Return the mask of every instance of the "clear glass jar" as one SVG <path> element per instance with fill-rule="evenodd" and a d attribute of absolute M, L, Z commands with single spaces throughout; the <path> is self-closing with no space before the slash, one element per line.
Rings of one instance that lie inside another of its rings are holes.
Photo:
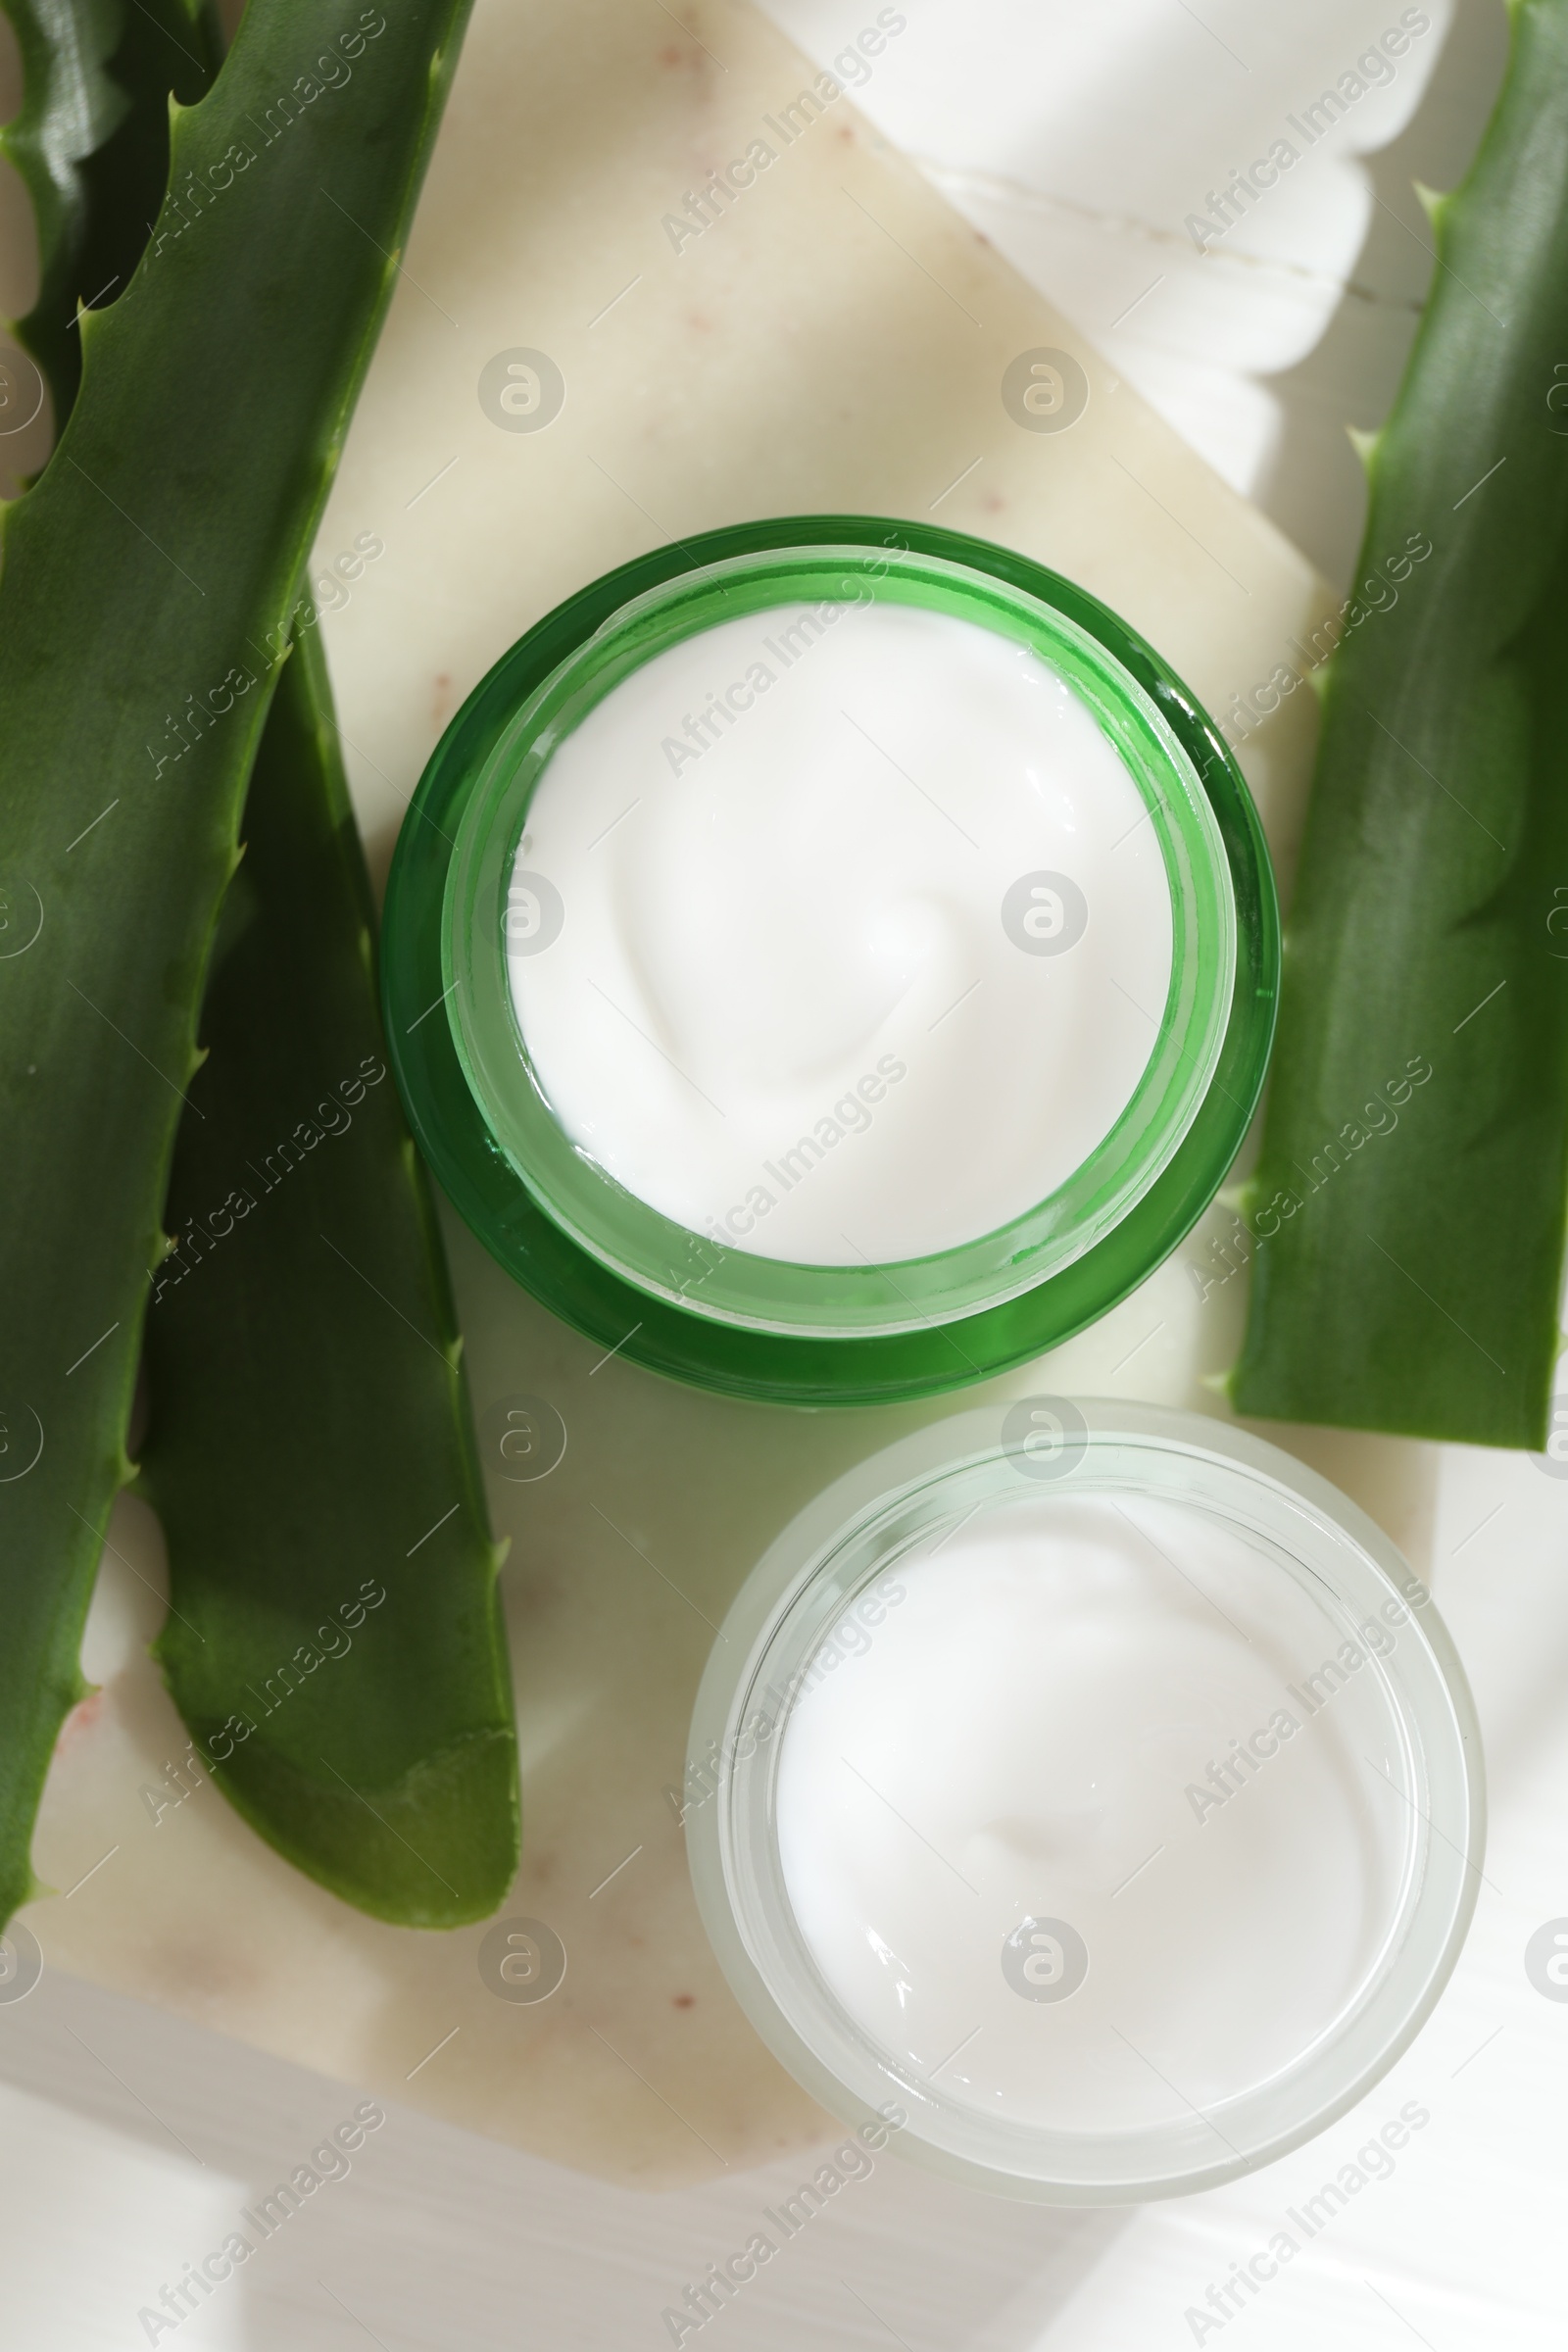
<path fill-rule="evenodd" d="M 903 2110 L 898 2152 L 979 2187 L 1036 2201 L 1109 2205 L 1208 2188 L 1285 2154 L 1356 2103 L 1409 2043 L 1451 1973 L 1475 1903 L 1485 1832 L 1479 1734 L 1462 1668 L 1426 1591 L 1375 1524 L 1326 1482 L 1263 1442 L 1222 1423 L 1134 1404 L 1036 1397 L 949 1418 L 877 1454 L 819 1495 L 777 1539 L 738 1595 L 714 1645 L 694 1713 L 684 1803 L 690 1861 L 704 1922 L 733 1990 L 775 2055 L 829 2110 L 852 2124 Z M 1004 1637 L 986 1616 L 989 1556 L 1011 1560 L 998 1591 L 1040 1602 Z M 1006 1758 L 1004 1802 L 966 1810 L 962 1783 Z M 935 1564 L 968 1546 L 950 1620 Z M 1102 1558 L 1081 1539 L 1100 1523 L 1128 1530 Z"/>
<path fill-rule="evenodd" d="M 401 835 L 386 899 L 382 982 L 395 1070 L 420 1146 L 458 1206 L 508 1269 L 570 1323 L 654 1368 L 731 1393 L 814 1404 L 913 1396 L 962 1385 L 1026 1359 L 1106 1311 L 1173 1249 L 1223 1180 L 1255 1104 L 1270 1043 L 1278 969 L 1278 924 L 1267 856 L 1249 797 L 1217 732 L 1155 655 L 1093 599 L 1008 551 L 929 527 L 833 515 L 735 527 L 643 559 L 569 600 L 515 646 L 468 700 L 433 756 Z M 1112 743 L 1150 814 L 1171 895 L 1170 987 L 1149 1061 L 1121 1117 L 1066 1181 L 1011 1222 L 953 1249 L 891 1264 L 803 1265 L 733 1248 L 676 1223 L 618 1183 L 561 1125 L 516 1023 L 504 952 L 508 890 L 534 791 L 560 742 L 627 674 L 674 643 L 742 612 L 847 594 L 954 613 L 1035 651 L 1066 678 Z"/>

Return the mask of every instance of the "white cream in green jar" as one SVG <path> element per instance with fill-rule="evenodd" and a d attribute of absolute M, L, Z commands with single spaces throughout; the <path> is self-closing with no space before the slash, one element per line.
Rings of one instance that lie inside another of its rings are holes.
<path fill-rule="evenodd" d="M 831 1266 L 920 1258 L 995 1232 L 1057 1189 L 1116 1125 L 1149 1063 L 1170 986 L 1172 907 L 1161 846 L 1128 768 L 1069 681 L 1031 648 L 948 612 L 866 600 L 766 608 L 679 640 L 619 680 L 554 752 L 534 796 L 512 876 L 511 1000 L 538 1080 L 565 1133 L 617 1182 L 676 1223 L 748 1252 Z M 533 873 L 548 877 L 564 910 L 560 933 L 541 954 Z"/>
<path fill-rule="evenodd" d="M 458 714 L 421 786 L 389 884 L 387 993 L 405 1101 L 449 1195 L 515 1276 L 608 1349 L 729 1393 L 814 1404 L 928 1394 L 1033 1356 L 1122 1296 L 1175 1246 L 1232 1162 L 1256 1099 L 1273 1016 L 1279 936 L 1265 848 L 1245 787 L 1216 730 L 1154 652 L 1085 593 L 1019 556 L 929 527 L 830 517 L 738 526 L 652 556 L 578 592 L 515 645 Z"/>

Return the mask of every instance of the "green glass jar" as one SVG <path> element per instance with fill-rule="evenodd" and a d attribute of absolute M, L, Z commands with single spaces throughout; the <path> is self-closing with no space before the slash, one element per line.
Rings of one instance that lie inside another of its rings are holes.
<path fill-rule="evenodd" d="M 1091 597 L 1020 556 L 945 530 L 876 518 L 818 515 L 732 527 L 639 558 L 562 604 L 497 662 L 448 728 L 421 780 L 395 854 L 385 908 L 382 989 L 394 1069 L 419 1145 L 457 1207 L 511 1274 L 591 1339 L 654 1369 L 725 1393 L 802 1404 L 882 1401 L 951 1390 L 1027 1360 L 1102 1315 L 1160 1263 L 1214 1195 L 1243 1138 L 1262 1082 L 1277 997 L 1278 922 L 1267 854 L 1248 792 L 1214 726 L 1153 652 Z M 1146 1065 L 1121 1114 L 1064 1181 L 994 1231 L 896 1263 L 806 1264 L 734 1247 L 666 1215 L 616 1180 L 561 1122 L 520 1028 L 508 973 L 507 906 L 532 800 L 558 747 L 629 673 L 680 642 L 739 616 L 846 598 L 949 613 L 1038 655 L 1087 708 L 1137 790 L 1158 845 L 1171 909 L 1170 984 Z"/>

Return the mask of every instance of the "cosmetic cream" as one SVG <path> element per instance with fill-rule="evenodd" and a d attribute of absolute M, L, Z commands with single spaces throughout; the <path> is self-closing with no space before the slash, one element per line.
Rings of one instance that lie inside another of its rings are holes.
<path fill-rule="evenodd" d="M 951 613 L 870 598 L 762 609 L 676 642 L 620 680 L 553 754 L 534 796 L 511 881 L 510 985 L 519 1030 L 538 1081 L 567 1136 L 620 1184 L 677 1223 L 733 1248 L 778 1258 L 834 1265 L 920 1258 L 992 1233 L 1058 1190 L 1118 1122 L 1149 1061 L 1171 984 L 1171 905 L 1160 843 L 1125 762 L 1068 680 L 1032 649 Z M 564 910 L 559 938 L 542 943 L 533 873 L 548 877 Z"/>
<path fill-rule="evenodd" d="M 1284 2152 L 1356 2099 L 1404 2046 L 1451 1967 L 1474 1899 L 1482 1806 L 1475 1726 L 1463 1677 L 1425 1587 L 1349 1501 L 1271 1447 L 1217 1425 L 1146 1407 L 1038 1397 L 962 1416 L 890 1448 L 822 1495 L 773 1545 L 727 1618 L 697 1706 L 685 1798 L 689 1849 L 703 1913 L 732 1984 L 775 2051 L 828 2106 L 849 2117 L 897 2089 L 911 2113 L 905 2153 L 1013 2194 L 1095 2203 L 1205 2186 Z"/>
<path fill-rule="evenodd" d="M 798 1697 L 782 1734 L 776 1795 L 779 1855 L 790 1905 L 822 1979 L 870 2037 L 988 2113 L 1061 2130 L 1148 2128 L 1187 2099 L 1204 2109 L 1286 2068 L 1345 2008 L 1387 1936 L 1398 1889 L 1405 1825 L 1373 1798 L 1359 1755 L 1378 1740 L 1381 1693 L 1365 1663 L 1394 1649 L 1397 1632 L 1379 1617 L 1338 1642 L 1305 1593 L 1259 1574 L 1255 1545 L 1180 1502 L 1096 1495 L 1043 1499 L 1027 1492 L 906 1556 L 880 1586 L 893 1601 L 864 1649 Z"/>
<path fill-rule="evenodd" d="M 607 1349 L 728 1393 L 815 1404 L 922 1395 L 1026 1360 L 1101 1312 L 1160 1261 L 1207 1202 L 1247 1131 L 1272 1034 L 1279 936 L 1266 852 L 1247 791 L 1216 730 L 1154 653 L 1088 595 L 1016 554 L 927 526 L 833 515 L 738 526 L 658 552 L 576 594 L 518 642 L 468 699 L 431 761 L 397 846 L 384 920 L 383 987 L 398 1080 L 419 1142 L 454 1202 L 519 1280 Z"/>

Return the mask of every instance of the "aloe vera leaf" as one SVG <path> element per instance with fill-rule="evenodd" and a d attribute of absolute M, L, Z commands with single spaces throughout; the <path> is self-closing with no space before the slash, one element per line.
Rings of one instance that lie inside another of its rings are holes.
<path fill-rule="evenodd" d="M 245 807 L 246 858 L 225 900 L 203 1007 L 204 1063 L 179 1128 L 165 1218 L 178 1241 L 157 1277 L 146 1345 L 155 1414 L 139 1482 L 160 1512 L 170 1549 L 173 1608 L 158 1650 L 172 1696 L 221 1788 L 262 1836 L 344 1898 L 402 1924 L 445 1926 L 494 1909 L 516 1866 L 518 1809 L 510 1683 L 494 1580 L 496 1561 L 474 1470 L 439 1233 L 393 1088 L 366 1086 L 360 1061 L 383 1063 L 377 997 L 368 965 L 372 905 L 333 731 L 329 681 L 318 639 L 308 631 L 270 708 Z M 28 52 L 35 146 L 67 149 L 82 122 L 115 126 L 106 148 L 81 153 L 74 203 L 39 217 L 44 292 L 30 317 L 74 359 L 76 303 L 102 284 L 107 226 L 149 218 L 168 174 L 170 58 L 186 68 L 177 95 L 189 102 L 211 81 L 221 45 L 210 17 L 200 33 L 205 66 L 178 40 L 139 60 L 126 118 L 107 80 L 124 69 L 124 42 L 105 66 L 94 62 L 99 0 L 70 0 L 34 18 Z M 355 1149 L 301 1157 L 287 1187 L 248 1174 L 248 1153 L 287 1152 L 303 1102 L 335 1050 L 357 1104 L 330 1098 L 333 1141 L 354 1132 Z M 208 1263 L 201 1221 L 239 1177 L 247 1198 L 278 1188 L 281 1201 L 255 1227 L 229 1222 L 235 1243 Z M 347 1237 L 366 1284 L 349 1300 L 322 1267 L 321 1233 Z M 409 1520 L 444 1527 L 406 1569 Z M 51 382 L 62 418 L 76 387 L 65 370 Z M 406 1339 L 373 1292 L 405 1300 Z M 290 1660 L 332 1665 L 318 1685 Z M 253 1433 L 270 1431 L 262 1478 Z M 359 1583 L 384 1594 L 371 1617 Z M 395 1432 L 395 1476 L 380 1468 Z M 133 4 L 130 23 L 163 27 Z"/>
<path fill-rule="evenodd" d="M 1542 1446 L 1554 1384 L 1568 1176 L 1568 421 L 1556 405 L 1568 399 L 1568 0 L 1514 0 L 1508 75 L 1475 162 L 1459 190 L 1433 206 L 1438 269 L 1394 414 L 1368 455 L 1370 501 L 1356 598 L 1327 679 L 1321 745 L 1286 948 L 1280 1030 L 1259 1168 L 1250 1193 L 1255 1244 L 1249 1328 L 1232 1394 L 1242 1412 L 1497 1446 Z M 1399 559 L 1425 542 L 1431 554 L 1401 571 Z"/>
<path fill-rule="evenodd" d="M 81 371 L 76 308 L 113 301 L 128 284 L 167 186 L 169 152 L 169 95 L 189 106 L 204 94 L 218 69 L 221 45 L 213 13 L 177 0 L 3 0 L 18 38 L 24 73 L 24 100 L 17 116 L 0 133 L 0 150 L 14 163 L 29 194 L 38 230 L 39 285 L 36 300 L 15 332 L 48 380 L 58 427 L 74 403 Z"/>
<path fill-rule="evenodd" d="M 495 1909 L 516 1866 L 516 1788 L 511 1689 L 479 1478 L 459 1379 L 457 1334 L 433 1216 L 386 1062 L 372 977 L 370 890 L 336 746 L 325 667 L 313 630 L 288 660 L 259 749 L 245 816 L 246 854 L 223 905 L 202 1015 L 205 1061 L 180 1125 L 166 1215 L 177 1245 L 157 1272 L 145 1335 L 153 1413 L 140 1478 L 169 1539 L 172 1608 L 156 1648 L 180 1712 L 230 1801 L 285 1856 L 361 1908 L 410 1925 L 451 1926 Z"/>
<path fill-rule="evenodd" d="M 195 1012 L 220 902 L 237 861 L 237 817 L 298 580 L 385 303 L 466 17 L 466 0 L 415 0 L 391 18 L 338 1 L 254 0 L 211 96 L 172 117 L 172 187 L 129 289 L 107 310 L 83 315 L 84 383 L 44 479 L 7 514 L 0 594 L 0 874 L 6 893 L 0 969 L 0 1118 L 6 1138 L 8 1209 L 0 1244 L 0 1596 L 7 1636 L 0 1658 L 0 1919 L 32 1890 L 26 1848 L 54 1737 L 80 1690 L 80 1628 L 113 1494 L 132 1473 L 122 1444 L 151 1265 L 162 1255 L 159 1216 L 183 1092 L 196 1069 Z M 342 86 L 322 85 L 312 63 L 334 50 L 350 67 Z"/>

